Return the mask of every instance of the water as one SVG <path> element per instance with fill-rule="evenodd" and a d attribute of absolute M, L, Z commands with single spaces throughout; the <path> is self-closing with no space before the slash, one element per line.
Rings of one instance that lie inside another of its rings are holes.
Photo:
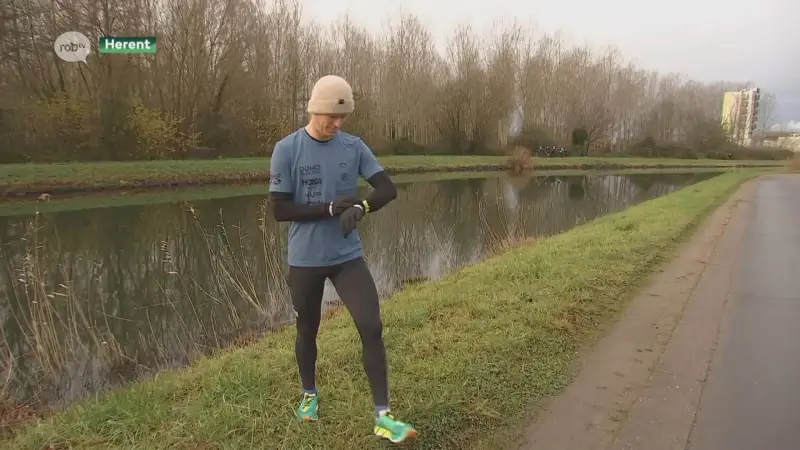
<path fill-rule="evenodd" d="M 184 202 L 169 202 L 0 217 L 0 293 L 2 372 L 11 401 L 60 406 L 109 387 L 165 369 L 184 365 L 200 354 L 247 341 L 294 318 L 285 287 L 285 226 L 270 220 L 262 194 Z M 386 297 L 408 283 L 442 276 L 453 269 L 479 260 L 500 246 L 526 237 L 552 235 L 597 217 L 667 193 L 717 174 L 697 173 L 512 177 L 504 175 L 399 185 L 399 198 L 389 207 L 369 217 L 360 224 L 366 255 L 380 292 Z M 324 295 L 326 307 L 336 302 L 336 291 L 329 284 Z"/>

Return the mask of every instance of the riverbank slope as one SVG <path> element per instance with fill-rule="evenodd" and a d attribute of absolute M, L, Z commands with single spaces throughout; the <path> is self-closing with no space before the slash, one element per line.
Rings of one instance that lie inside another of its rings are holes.
<path fill-rule="evenodd" d="M 239 158 L 212 160 L 179 160 L 124 162 L 30 164 L 12 164 L 0 165 L 0 196 L 32 196 L 44 194 L 87 192 L 184 186 L 264 182 L 269 176 L 269 158 Z M 772 166 L 782 166 L 786 161 L 768 160 L 711 160 L 705 159 L 615 158 L 586 157 L 582 158 L 533 158 L 532 163 L 536 170 L 591 170 L 693 168 Z M 438 156 L 394 156 L 378 157 L 380 161 L 390 174 L 507 170 L 506 157 L 498 156 Z"/>
<path fill-rule="evenodd" d="M 559 392 L 569 381 L 574 353 L 620 310 L 642 279 L 660 262 L 701 218 L 727 198 L 737 186 L 760 171 L 744 170 L 725 174 L 546 239 L 513 250 L 447 276 L 439 281 L 412 286 L 387 300 L 383 308 L 394 411 L 418 426 L 421 436 L 415 448 L 468 448 L 475 439 L 518 423 L 533 400 Z M 42 448 L 48 444 L 76 448 L 142 447 L 151 448 L 323 448 L 343 449 L 376 447 L 371 431 L 370 392 L 362 369 L 358 335 L 348 315 L 341 311 L 323 323 L 320 333 L 319 387 L 324 397 L 319 424 L 301 424 L 293 420 L 292 412 L 298 393 L 291 327 L 277 332 L 250 346 L 226 351 L 194 362 L 188 369 L 159 375 L 155 380 L 140 382 L 21 430 L 16 440 L 1 442 L 4 448 Z"/>

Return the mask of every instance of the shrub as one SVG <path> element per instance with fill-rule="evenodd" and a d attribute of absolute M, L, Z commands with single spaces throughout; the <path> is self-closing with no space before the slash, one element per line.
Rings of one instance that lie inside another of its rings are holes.
<path fill-rule="evenodd" d="M 800 152 L 795 152 L 793 156 L 788 162 L 788 166 L 790 171 L 795 172 L 800 172 Z"/>
<path fill-rule="evenodd" d="M 507 162 L 509 169 L 512 173 L 519 174 L 526 170 L 532 169 L 533 167 L 532 153 L 530 149 L 522 146 L 516 146 L 512 151 L 508 157 Z"/>
<path fill-rule="evenodd" d="M 136 159 L 159 159 L 185 153 L 187 149 L 196 148 L 199 133 L 182 133 L 179 128 L 181 120 L 173 118 L 157 109 L 145 106 L 139 98 L 135 97 L 131 102 L 127 125 L 136 137 L 137 149 Z"/>

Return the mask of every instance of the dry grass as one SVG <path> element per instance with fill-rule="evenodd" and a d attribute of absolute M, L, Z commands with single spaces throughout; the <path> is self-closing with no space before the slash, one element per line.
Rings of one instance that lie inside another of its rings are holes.
<path fill-rule="evenodd" d="M 503 253 L 522 245 L 534 243 L 535 239 L 527 234 L 528 226 L 527 214 L 518 214 L 509 216 L 504 214 L 499 214 L 495 211 L 489 211 L 489 206 L 483 198 L 478 200 L 478 213 L 480 222 L 486 233 L 490 254 L 495 255 Z M 492 227 L 490 217 L 494 217 L 497 223 L 496 227 Z"/>
<path fill-rule="evenodd" d="M 509 171 L 515 174 L 520 174 L 526 170 L 530 170 L 533 169 L 533 158 L 531 150 L 522 146 L 516 146 L 511 152 L 507 160 Z"/>
<path fill-rule="evenodd" d="M 82 303 L 77 300 L 72 284 L 67 281 L 54 286 L 48 286 L 47 267 L 43 260 L 47 243 L 39 237 L 40 217 L 38 213 L 27 225 L 25 241 L 28 249 L 15 267 L 11 261 L 4 260 L 3 265 L 10 274 L 9 279 L 18 283 L 9 289 L 17 306 L 10 309 L 13 321 L 21 328 L 27 350 L 22 357 L 25 361 L 17 361 L 13 355 L 5 333 L 0 336 L 0 349 L 9 355 L 2 372 L 7 379 L 3 394 L 7 394 L 7 386 L 15 375 L 15 365 L 20 363 L 40 374 L 44 383 L 49 379 L 56 379 L 81 352 L 92 352 L 106 364 L 112 366 L 121 364 L 119 346 L 112 334 L 105 331 L 109 329 L 108 323 L 98 323 L 87 308 L 81 307 Z M 58 266 L 61 278 L 69 279 L 67 268 Z M 103 309 L 102 316 L 109 317 Z"/>
<path fill-rule="evenodd" d="M 146 377 L 158 371 L 172 368 L 165 345 L 150 322 L 135 339 L 147 344 L 150 350 L 149 359 L 155 362 L 153 367 L 145 367 L 136 355 L 127 355 L 107 318 L 116 316 L 105 309 L 106 301 L 96 301 L 91 292 L 96 283 L 88 281 L 86 291 L 77 292 L 72 282 L 73 268 L 63 264 L 58 265 L 59 278 L 65 281 L 53 286 L 51 267 L 46 260 L 49 248 L 59 248 L 58 239 L 48 241 L 42 237 L 39 210 L 25 226 L 23 255 L 11 260 L 5 252 L 0 253 L 0 267 L 7 272 L 7 279 L 13 281 L 2 294 L 9 306 L 10 321 L 18 325 L 22 349 L 0 329 L 0 432 L 4 434 L 24 422 L 49 413 L 52 405 L 62 400 L 54 387 L 74 370 L 75 361 L 83 361 L 90 355 L 97 365 L 120 377 L 120 381 Z M 267 279 L 276 286 L 285 286 L 281 255 L 273 241 L 278 238 L 266 225 L 267 204 L 262 203 L 258 216 L 265 270 L 257 273 L 245 259 L 247 238 L 241 230 L 238 236 L 230 236 L 223 221 L 211 233 L 199 228 L 206 245 L 198 250 L 208 253 L 210 272 L 201 280 L 185 274 L 174 262 L 168 243 L 163 241 L 160 250 L 161 266 L 168 276 L 166 285 L 158 283 L 165 304 L 175 305 L 188 300 L 193 313 L 197 314 L 195 300 L 190 293 L 190 287 L 200 287 L 213 303 L 225 306 L 225 316 L 235 329 L 224 329 L 214 323 L 199 336 L 183 318 L 174 322 L 174 333 L 187 335 L 187 356 L 191 359 L 210 354 L 220 348 L 247 345 L 260 338 L 264 330 L 248 330 L 247 321 L 252 315 L 241 308 L 242 301 L 256 311 L 263 323 L 280 325 L 283 299 L 260 290 L 256 278 Z M 31 384 L 24 380 L 32 376 L 36 379 L 34 392 L 26 391 L 26 399 L 12 398 L 10 386 Z M 194 209 L 188 204 L 187 209 L 196 227 L 202 227 Z"/>

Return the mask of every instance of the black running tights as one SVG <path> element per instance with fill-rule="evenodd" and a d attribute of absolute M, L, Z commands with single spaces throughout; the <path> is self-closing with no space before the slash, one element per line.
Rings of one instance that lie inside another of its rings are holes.
<path fill-rule="evenodd" d="M 370 383 L 375 405 L 388 407 L 388 387 L 386 353 L 382 338 L 382 324 L 380 313 L 378 293 L 373 279 L 363 258 L 358 258 L 338 265 L 327 267 L 290 267 L 288 281 L 293 304 L 297 316 L 296 357 L 303 388 L 309 390 L 315 389 L 317 349 L 316 340 L 321 318 L 321 307 L 325 280 L 329 278 L 354 321 L 361 338 L 363 364 Z"/>

